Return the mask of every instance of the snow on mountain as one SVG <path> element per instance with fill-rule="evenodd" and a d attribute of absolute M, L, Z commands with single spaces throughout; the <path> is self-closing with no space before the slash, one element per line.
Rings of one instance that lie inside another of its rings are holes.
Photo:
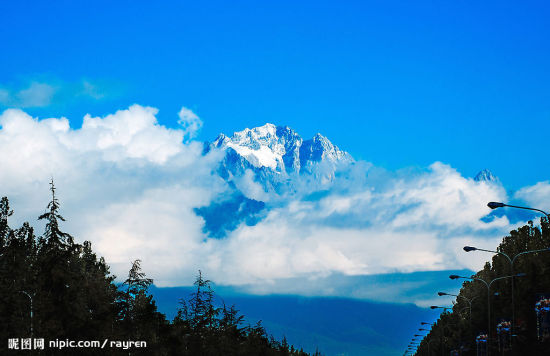
<path fill-rule="evenodd" d="M 222 194 L 217 201 L 208 206 L 195 208 L 195 213 L 205 220 L 204 231 L 212 238 L 222 238 L 242 223 L 253 225 L 264 218 L 268 193 L 294 192 L 305 186 L 312 189 L 333 181 L 339 165 L 354 162 L 351 156 L 334 145 L 324 136 L 317 134 L 311 139 L 305 141 L 291 128 L 267 123 L 263 126 L 236 132 L 230 137 L 221 133 L 212 143 L 205 143 L 205 154 L 212 150 L 223 150 L 225 154 L 218 168 L 218 174 L 229 183 L 233 191 L 229 196 Z"/>
<path fill-rule="evenodd" d="M 494 176 L 491 171 L 487 169 L 482 169 L 474 178 L 474 180 L 478 182 L 496 182 L 498 181 L 498 177 Z"/>
<path fill-rule="evenodd" d="M 253 166 L 258 168 L 263 167 L 267 167 L 274 170 L 283 165 L 282 158 L 285 152 L 284 146 L 277 137 L 276 132 L 277 128 L 271 124 L 267 124 L 263 126 L 251 129 L 246 128 L 245 130 L 239 132 L 235 132 L 231 138 L 230 138 L 221 133 L 213 143 L 213 147 L 225 149 L 230 148 L 248 161 Z"/>
<path fill-rule="evenodd" d="M 268 123 L 263 126 L 236 132 L 231 137 L 221 134 L 209 145 L 209 149 L 217 148 L 227 150 L 226 164 L 229 171 L 234 174 L 239 173 L 246 169 L 253 169 L 256 173 L 267 172 L 283 174 L 298 173 L 311 173 L 314 165 L 320 162 L 326 162 L 334 164 L 353 161 L 351 156 L 334 145 L 324 136 L 317 134 L 310 140 L 304 140 L 293 130 L 285 126 L 278 126 Z"/>

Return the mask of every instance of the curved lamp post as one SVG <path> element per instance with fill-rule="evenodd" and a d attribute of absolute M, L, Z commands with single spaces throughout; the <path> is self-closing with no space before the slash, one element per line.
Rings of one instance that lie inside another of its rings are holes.
<path fill-rule="evenodd" d="M 428 351 L 428 355 L 430 355 L 430 343 L 434 341 L 434 339 L 433 338 L 427 341 L 426 340 Z M 435 325 L 435 323 L 421 322 L 420 324 L 424 326 L 424 325 L 428 325 L 433 326 Z M 431 330 L 423 328 L 420 328 L 417 330 L 422 331 L 427 331 L 428 333 L 428 335 L 431 331 Z"/>
<path fill-rule="evenodd" d="M 30 302 L 30 333 L 31 339 L 33 336 L 33 301 L 31 296 L 28 292 L 20 290 L 19 292 L 24 294 L 29 298 Z"/>
<path fill-rule="evenodd" d="M 447 310 L 452 310 L 452 307 L 448 307 L 436 306 L 433 305 L 429 307 L 432 309 L 443 309 L 443 313 L 447 312 Z M 444 323 L 443 328 L 443 333 L 441 338 L 442 340 L 442 351 L 444 351 L 445 347 L 445 343 L 444 341 L 445 337 L 444 335 L 445 329 L 446 327 L 449 331 L 450 330 Z"/>
<path fill-rule="evenodd" d="M 550 215 L 544 211 L 539 209 L 527 207 L 517 206 L 505 204 L 501 202 L 489 202 L 487 205 L 489 208 L 494 209 L 502 207 L 510 207 L 515 208 L 528 210 L 537 211 L 543 214 L 549 219 L 550 219 Z"/>
<path fill-rule="evenodd" d="M 426 341 L 428 350 L 428 355 L 430 355 L 430 343 L 434 341 L 435 339 L 431 338 L 433 339 Z M 422 325 L 429 325 L 433 326 L 436 324 L 434 323 L 421 322 Z M 417 330 L 422 331 L 428 331 L 430 334 L 431 330 L 423 328 L 420 328 Z M 441 342 L 442 346 L 443 348 L 443 342 Z M 431 308 L 434 309 L 436 308 Z M 447 309 L 449 309 L 448 307 Z M 443 349 L 442 350 L 443 352 Z"/>
<path fill-rule="evenodd" d="M 483 279 L 475 277 L 467 277 L 455 275 L 450 275 L 449 278 L 454 280 L 455 279 L 467 279 L 480 281 L 484 283 L 486 285 L 487 289 L 487 297 L 488 319 L 488 328 L 487 333 L 489 340 L 490 338 L 491 330 L 490 307 L 490 288 L 493 283 L 494 282 L 498 280 L 515 277 L 521 277 L 527 275 L 524 273 L 519 273 L 515 275 L 514 275 L 499 277 L 496 278 L 488 282 Z"/>
<path fill-rule="evenodd" d="M 421 344 L 411 342 L 407 347 L 407 351 L 414 352 L 416 353 L 416 351 L 418 347 Z"/>
<path fill-rule="evenodd" d="M 472 297 L 474 298 L 467 298 L 463 296 L 444 292 L 437 292 L 438 296 L 453 296 L 457 298 L 461 298 L 467 301 L 469 305 L 459 311 L 458 312 L 460 315 L 463 310 L 468 309 L 469 309 L 469 318 L 470 330 L 472 330 L 472 302 L 477 296 Z"/>
<path fill-rule="evenodd" d="M 433 342 L 436 340 L 432 338 L 433 339 L 431 339 L 427 341 L 426 342 L 427 346 L 428 356 L 430 356 L 431 352 L 430 354 L 430 346 L 431 342 Z"/>
<path fill-rule="evenodd" d="M 496 251 L 484 249 L 479 248 L 471 246 L 466 246 L 462 249 L 467 252 L 476 251 L 480 251 L 492 253 L 505 256 L 510 263 L 511 272 L 512 276 L 511 286 L 512 292 L 512 313 L 511 330 L 513 334 L 515 322 L 515 303 L 514 282 L 514 264 L 516 259 L 521 256 L 527 254 L 531 253 L 546 252 L 550 251 L 550 248 L 536 250 L 532 250 L 521 252 L 512 257 L 512 258 L 507 254 L 500 251 Z"/>
<path fill-rule="evenodd" d="M 442 335 L 441 339 L 442 351 L 444 351 L 445 345 L 445 340 L 444 342 L 445 337 L 444 334 L 446 328 L 451 333 L 451 329 L 444 323 L 442 326 Z M 444 311 L 443 310 L 444 314 L 447 310 L 451 310 L 454 308 L 450 307 L 434 306 L 430 306 L 431 309 L 443 309 Z M 436 324 L 424 323 L 426 322 L 421 322 L 422 325 L 434 325 Z M 425 329 L 421 328 L 418 330 L 431 331 L 426 329 Z M 455 326 L 458 324 L 449 324 Z M 428 348 L 429 350 L 429 345 Z"/>
<path fill-rule="evenodd" d="M 457 298 L 461 298 L 465 300 L 469 303 L 470 315 L 470 326 L 471 328 L 472 318 L 472 314 L 471 316 L 472 308 L 472 302 L 477 296 L 472 297 L 474 298 L 467 298 L 463 296 L 459 295 L 452 294 L 444 292 L 437 292 L 438 296 L 453 296 Z"/>
<path fill-rule="evenodd" d="M 458 311 L 458 314 L 461 315 L 463 311 L 467 309 L 469 310 L 470 318 L 470 328 L 471 326 L 471 307 L 469 306 L 467 306 L 463 308 Z"/>

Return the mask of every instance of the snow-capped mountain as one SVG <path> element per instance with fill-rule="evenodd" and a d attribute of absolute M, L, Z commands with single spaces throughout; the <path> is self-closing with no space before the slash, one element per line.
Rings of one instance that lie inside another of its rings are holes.
<path fill-rule="evenodd" d="M 286 126 L 277 126 L 268 123 L 262 126 L 236 132 L 229 136 L 222 133 L 214 141 L 205 143 L 204 152 L 218 151 L 223 157 L 219 163 L 217 173 L 228 182 L 229 189 L 222 194 L 207 206 L 197 207 L 194 212 L 205 220 L 204 231 L 211 238 L 224 238 L 228 232 L 232 231 L 243 224 L 254 225 L 266 217 L 272 207 L 290 199 L 306 200 L 320 193 L 342 188 L 347 178 L 356 173 L 353 167 L 358 167 L 349 153 L 340 149 L 319 133 L 306 141 L 294 130 Z M 473 179 L 480 184 L 499 184 L 498 178 L 487 169 L 483 169 Z M 345 178 L 335 185 L 337 175 Z"/>
<path fill-rule="evenodd" d="M 241 177 L 251 178 L 262 186 L 264 191 L 277 194 L 285 192 L 295 192 L 304 187 L 311 190 L 319 188 L 323 189 L 327 183 L 332 182 L 340 166 L 345 167 L 354 161 L 351 156 L 334 145 L 325 137 L 319 134 L 308 140 L 304 140 L 293 130 L 285 126 L 277 126 L 268 123 L 263 126 L 236 132 L 231 137 L 221 134 L 211 143 L 205 143 L 204 154 L 214 150 L 223 150 L 224 156 L 218 167 L 218 174 L 227 181 L 232 189 L 231 195 L 222 194 L 219 200 L 207 206 L 195 208 L 195 213 L 203 218 L 205 222 L 204 231 L 212 238 L 222 238 L 242 223 L 254 225 L 265 216 L 266 202 L 260 197 L 247 191 L 247 183 L 243 184 Z"/>
<path fill-rule="evenodd" d="M 353 162 L 352 156 L 341 150 L 330 142 L 327 138 L 319 134 L 308 140 L 304 140 L 293 130 L 286 126 L 278 126 L 268 123 L 263 126 L 236 132 L 231 137 L 221 134 L 211 143 L 207 144 L 206 151 L 217 149 L 225 150 L 226 154 L 219 170 L 220 175 L 226 179 L 244 174 L 247 169 L 255 173 L 256 180 L 262 184 L 266 190 L 279 190 L 282 184 L 288 181 L 291 175 L 298 175 L 309 174 L 324 180 L 332 180 L 336 169 L 339 164 Z"/>
<path fill-rule="evenodd" d="M 226 149 L 232 149 L 252 165 L 257 168 L 266 167 L 278 172 L 300 172 L 302 167 L 308 166 L 313 162 L 327 161 L 334 162 L 352 160 L 351 156 L 334 145 L 325 137 L 317 133 L 312 139 L 304 141 L 295 131 L 286 126 L 278 126 L 268 123 L 263 126 L 236 132 L 231 137 L 221 134 L 212 142 L 211 147 Z"/>
<path fill-rule="evenodd" d="M 491 171 L 487 169 L 482 169 L 474 178 L 474 180 L 478 182 L 497 182 L 499 178 L 494 175 L 493 175 Z"/>

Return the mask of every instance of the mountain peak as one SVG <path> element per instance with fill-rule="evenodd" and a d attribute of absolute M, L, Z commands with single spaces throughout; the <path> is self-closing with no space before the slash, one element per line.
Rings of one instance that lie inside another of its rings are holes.
<path fill-rule="evenodd" d="M 480 182 L 483 181 L 490 182 L 494 182 L 498 181 L 498 178 L 494 175 L 493 175 L 491 171 L 487 169 L 484 169 L 477 173 L 478 174 L 474 177 L 474 181 Z"/>
<path fill-rule="evenodd" d="M 233 137 L 247 136 L 252 137 L 259 137 L 257 138 L 264 137 L 269 137 L 275 135 L 276 130 L 276 126 L 270 123 L 267 123 L 262 126 L 257 127 L 250 129 L 246 128 L 242 131 L 236 132 L 234 133 Z"/>
<path fill-rule="evenodd" d="M 332 163 L 343 160 L 348 161 L 352 160 L 351 156 L 334 145 L 324 136 L 318 133 L 311 140 L 303 140 L 297 132 L 287 126 L 276 126 L 270 123 L 264 125 L 235 132 L 231 137 L 221 134 L 212 142 L 211 147 L 227 150 L 232 156 L 231 160 L 233 165 L 238 163 L 240 172 L 248 168 L 259 169 L 266 169 L 280 173 L 302 172 L 302 168 L 310 169 L 313 163 L 323 161 L 328 161 Z"/>

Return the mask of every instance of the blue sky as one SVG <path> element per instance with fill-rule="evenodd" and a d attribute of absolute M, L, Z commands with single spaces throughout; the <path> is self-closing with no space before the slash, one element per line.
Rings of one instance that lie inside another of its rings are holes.
<path fill-rule="evenodd" d="M 0 58 L 0 85 L 13 91 L 25 89 L 33 82 L 48 83 L 59 88 L 50 106 L 27 108 L 31 114 L 69 117 L 72 127 L 78 127 L 84 114 L 103 115 L 136 103 L 160 108 L 159 121 L 167 126 L 175 126 L 179 109 L 183 104 L 197 113 L 205 123 L 200 138 L 210 140 L 222 131 L 227 133 L 269 122 L 291 126 L 307 138 L 319 131 L 353 155 L 390 169 L 427 165 L 437 160 L 449 163 L 468 176 L 487 166 L 513 189 L 546 179 L 550 165 L 540 164 L 539 152 L 543 152 L 550 113 L 548 99 L 550 92 L 548 5 L 544 2 L 473 1 L 457 2 L 408 1 L 290 2 L 169 2 L 154 6 L 145 1 L 94 2 L 86 5 L 69 1 L 49 2 L 4 2 L 0 7 L 1 33 L 3 54 Z M 98 98 L 74 96 L 74 85 L 88 81 L 98 93 Z"/>
<path fill-rule="evenodd" d="M 90 240 L 117 273 L 126 270 L 131 259 L 143 257 L 145 269 L 161 287 L 187 286 L 198 268 L 206 269 L 208 277 L 239 295 L 297 295 L 307 298 L 337 297 L 370 302 L 414 303 L 421 308 L 436 302 L 438 287 L 454 292 L 448 281 L 437 283 L 452 270 L 476 270 L 488 256 L 464 254 L 460 247 L 469 243 L 492 249 L 509 230 L 534 216 L 509 211 L 490 214 L 484 203 L 492 198 L 523 203 L 549 210 L 550 192 L 547 138 L 550 126 L 550 23 L 550 6 L 545 2 L 472 1 L 450 2 L 415 1 L 283 2 L 167 2 L 153 5 L 148 1 L 97 1 L 93 3 L 20 1 L 0 3 L 0 151 L 12 153 L 0 158 L 0 183 L 16 211 L 15 221 L 34 220 L 48 200 L 47 182 L 54 173 L 63 205 L 67 232 Z M 204 239 L 202 221 L 192 210 L 213 203 L 229 189 L 209 175 L 217 158 L 201 156 L 201 140 L 213 140 L 221 131 L 227 134 L 267 123 L 290 126 L 306 139 L 319 131 L 361 163 L 352 179 L 339 181 L 316 201 L 298 199 L 273 207 L 258 226 L 240 228 L 223 240 Z M 181 107 L 203 127 L 188 138 L 178 122 Z M 501 179 L 495 184 L 477 183 L 468 178 L 487 167 Z M 249 264 L 239 253 L 252 254 L 269 251 L 262 259 L 275 262 L 274 267 Z M 310 265 L 294 263 L 318 247 Z M 151 241 L 157 222 L 162 222 L 161 234 Z M 304 222 L 296 213 L 311 214 Z"/>

